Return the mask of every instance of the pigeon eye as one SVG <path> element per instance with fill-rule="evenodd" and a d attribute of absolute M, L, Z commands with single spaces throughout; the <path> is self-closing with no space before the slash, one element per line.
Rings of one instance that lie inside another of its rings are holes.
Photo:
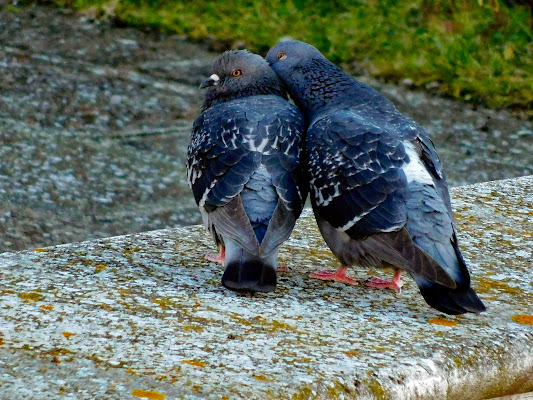
<path fill-rule="evenodd" d="M 277 59 L 279 60 L 283 60 L 286 59 L 287 55 L 285 52 L 279 52 L 277 55 Z"/>
<path fill-rule="evenodd" d="M 234 70 L 232 72 L 232 76 L 234 77 L 238 77 L 242 75 L 242 71 L 239 69 Z"/>

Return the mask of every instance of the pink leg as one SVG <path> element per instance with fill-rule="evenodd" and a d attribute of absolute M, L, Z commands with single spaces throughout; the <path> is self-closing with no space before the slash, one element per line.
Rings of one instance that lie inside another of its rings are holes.
<path fill-rule="evenodd" d="M 373 287 L 381 289 L 386 289 L 388 288 L 393 290 L 398 293 L 403 285 L 401 278 L 401 270 L 397 269 L 393 277 L 392 281 L 388 281 L 374 276 L 371 280 L 366 283 L 367 286 Z"/>
<path fill-rule="evenodd" d="M 278 272 L 288 272 L 290 271 L 287 265 L 285 264 L 278 264 L 277 271 Z"/>
<path fill-rule="evenodd" d="M 337 271 L 333 272 L 324 271 L 320 270 L 311 274 L 309 277 L 324 280 L 329 280 L 347 284 L 352 285 L 358 285 L 358 282 L 352 278 L 348 277 L 346 273 L 347 267 L 340 267 Z"/>
<path fill-rule="evenodd" d="M 225 261 L 225 247 L 223 246 L 221 246 L 219 255 L 216 255 L 208 254 L 204 257 L 208 260 L 212 262 L 218 263 L 223 265 Z"/>

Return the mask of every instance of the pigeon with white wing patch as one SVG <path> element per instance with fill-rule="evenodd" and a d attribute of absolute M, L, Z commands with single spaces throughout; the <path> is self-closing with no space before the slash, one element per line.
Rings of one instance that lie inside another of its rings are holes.
<path fill-rule="evenodd" d="M 329 61 L 314 46 L 298 41 L 289 41 L 278 44 L 269 51 L 267 60 L 286 86 L 291 97 L 310 121 L 306 142 L 311 199 L 316 219 L 325 241 L 342 263 L 342 267 L 336 272 L 318 271 L 313 277 L 356 284 L 346 273 L 347 267 L 353 265 L 368 267 L 391 266 L 398 268 L 391 283 L 376 277 L 369 282 L 370 286 L 399 290 L 401 286 L 401 269 L 409 272 L 416 282 L 424 298 L 429 305 L 448 314 L 485 311 L 485 307 L 470 285 L 470 275 L 459 249 L 446 180 L 433 144 L 422 127 L 396 110 L 391 102 L 371 88 L 355 80 Z"/>

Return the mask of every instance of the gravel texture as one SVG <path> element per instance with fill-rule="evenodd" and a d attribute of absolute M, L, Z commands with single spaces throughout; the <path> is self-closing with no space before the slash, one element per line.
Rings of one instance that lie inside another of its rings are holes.
<path fill-rule="evenodd" d="M 98 21 L 83 15 L 42 5 L 26 6 L 0 0 L 0 252 L 29 248 L 198 223 L 200 219 L 185 180 L 185 156 L 190 127 L 199 110 L 203 96 L 197 85 L 210 74 L 210 66 L 216 54 L 209 52 L 206 45 L 188 43 L 183 37 L 114 26 L 110 21 Z M 442 158 L 451 184 L 456 185 L 533 174 L 533 130 L 530 122 L 504 111 L 492 110 L 448 100 L 429 93 L 409 90 L 408 79 L 404 86 L 394 86 L 361 78 L 386 95 L 404 112 L 423 124 L 431 134 Z"/>

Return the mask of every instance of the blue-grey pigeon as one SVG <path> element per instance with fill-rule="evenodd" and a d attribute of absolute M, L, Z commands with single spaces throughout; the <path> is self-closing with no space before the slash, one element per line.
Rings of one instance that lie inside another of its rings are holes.
<path fill-rule="evenodd" d="M 414 279 L 427 303 L 438 310 L 450 314 L 485 311 L 485 307 L 470 285 L 470 276 L 458 245 L 448 190 L 442 167 L 433 144 L 422 127 L 399 112 L 390 101 L 371 88 L 357 81 L 328 60 L 314 46 L 298 41 L 287 41 L 274 46 L 265 58 L 284 83 L 291 97 L 309 120 L 306 144 L 312 205 L 319 228 L 327 244 L 342 263 L 342 267 L 334 273 L 319 271 L 314 277 L 351 283 L 356 281 L 346 276 L 346 266 L 358 264 L 364 267 L 392 266 L 398 269 L 392 282 L 376 278 L 370 281 L 371 286 L 392 288 L 398 291 L 401 286 L 401 270 L 408 271 Z"/>
<path fill-rule="evenodd" d="M 306 124 L 305 118 L 298 108 L 288 102 L 286 92 L 277 76 L 262 57 L 244 50 L 226 51 L 216 59 L 213 65 L 213 74 L 200 86 L 207 89 L 201 116 L 194 122 L 188 153 L 187 166 L 188 180 L 206 227 L 211 233 L 220 251 L 220 259 L 226 267 L 221 281 L 225 287 L 236 291 L 269 292 L 275 289 L 277 281 L 276 271 L 279 245 L 289 237 L 302 210 L 308 191 L 308 179 L 300 162 Z"/>

